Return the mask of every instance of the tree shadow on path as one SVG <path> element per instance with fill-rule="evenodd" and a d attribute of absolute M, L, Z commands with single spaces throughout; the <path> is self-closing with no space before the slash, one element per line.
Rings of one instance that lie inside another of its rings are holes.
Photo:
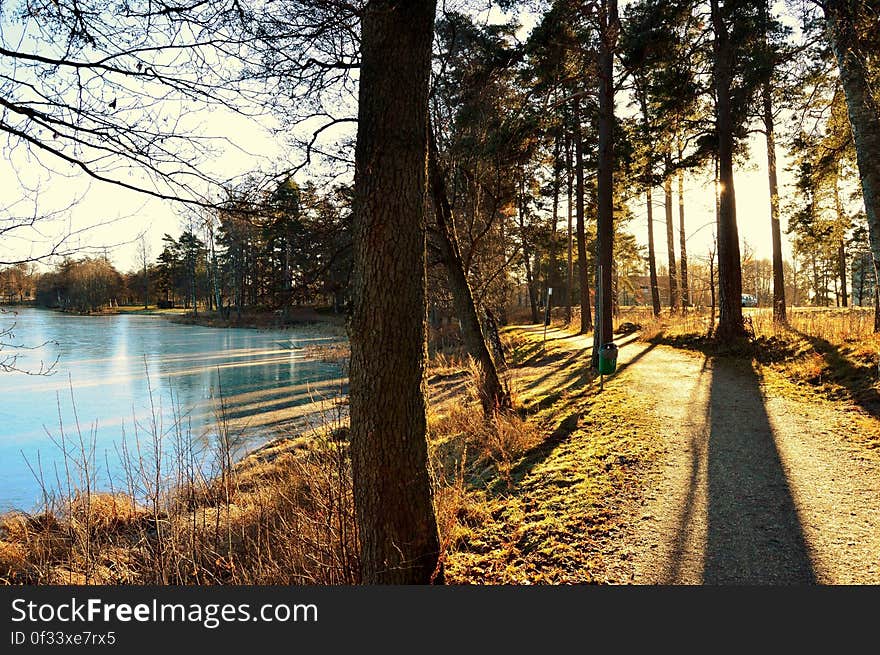
<path fill-rule="evenodd" d="M 694 405 L 693 412 L 705 411 L 705 424 L 693 426 L 690 442 L 691 467 L 687 494 L 680 512 L 679 524 L 664 577 L 664 583 L 688 582 L 699 575 L 683 576 L 690 565 L 687 556 L 688 541 L 702 544 L 695 518 L 704 509 L 707 523 L 702 561 L 702 581 L 706 584 L 815 584 L 817 580 L 796 507 L 776 445 L 757 375 L 749 365 L 721 358 L 712 361 L 710 386 L 705 408 Z"/>
<path fill-rule="evenodd" d="M 816 577 L 796 508 L 779 455 L 757 376 L 752 368 L 722 360 L 714 361 L 709 400 L 708 485 L 708 529 L 703 577 L 706 584 L 816 584 Z"/>

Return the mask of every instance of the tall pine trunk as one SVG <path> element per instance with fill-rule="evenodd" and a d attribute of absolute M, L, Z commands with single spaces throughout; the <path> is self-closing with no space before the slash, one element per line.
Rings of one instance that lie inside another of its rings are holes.
<path fill-rule="evenodd" d="M 645 167 L 647 221 L 648 235 L 648 254 L 650 289 L 653 312 L 654 317 L 659 316 L 661 309 L 657 273 L 654 234 L 652 189 L 653 185 L 653 168 L 650 151 Z M 637 95 L 646 127 L 649 132 L 650 118 L 646 95 L 646 91 L 636 84 Z"/>
<path fill-rule="evenodd" d="M 765 82 L 762 89 L 763 111 L 763 121 L 765 129 L 768 166 L 768 176 L 770 196 L 770 217 L 772 244 L 773 292 L 773 317 L 775 323 L 782 325 L 787 324 L 787 311 L 785 293 L 784 273 L 781 240 L 781 230 L 779 214 L 779 200 L 775 143 L 774 118 L 772 108 L 772 94 L 769 82 Z"/>
<path fill-rule="evenodd" d="M 584 183 L 583 142 L 581 130 L 580 101 L 578 97 L 574 101 L 574 128 L 575 150 L 576 198 L 577 240 L 581 314 L 580 321 L 580 334 L 587 334 L 592 328 L 592 319 L 590 307 L 590 296 L 588 280 L 588 269 L 585 228 Z"/>
<path fill-rule="evenodd" d="M 566 295 L 566 324 L 570 324 L 572 319 L 573 289 L 573 209 L 572 205 L 573 195 L 573 179 L 571 161 L 571 149 L 567 146 L 567 213 L 567 272 Z"/>
<path fill-rule="evenodd" d="M 677 174 L 678 190 L 679 224 L 680 242 L 680 259 L 681 281 L 681 306 L 683 311 L 686 311 L 691 302 L 688 274 L 688 266 L 685 221 L 684 186 L 683 177 L 683 173 L 680 169 Z"/>
<path fill-rule="evenodd" d="M 855 28 L 854 3 L 843 0 L 829 0 L 823 4 L 831 43 L 838 65 L 841 84 L 845 92 L 848 114 L 854 141 L 867 219 L 870 245 L 873 257 L 873 265 L 876 279 L 880 278 L 880 168 L 877 164 L 877 157 L 880 152 L 880 107 L 870 87 L 865 54 L 859 42 Z M 874 331 L 880 333 L 880 313 L 875 312 Z"/>
<path fill-rule="evenodd" d="M 652 190 L 649 185 L 646 190 L 648 241 L 649 274 L 651 295 L 653 311 L 654 316 L 660 316 L 661 308 L 656 262 L 653 220 L 653 207 Z"/>
<path fill-rule="evenodd" d="M 426 219 L 427 102 L 435 0 L 374 0 L 366 5 L 362 20 L 361 56 L 353 222 L 353 253 L 350 382 L 351 449 L 355 504 L 361 545 L 362 578 L 366 584 L 410 584 L 442 582 L 440 550 L 428 465 L 425 387 L 426 335 L 426 284 L 425 251 Z"/>
<path fill-rule="evenodd" d="M 713 335 L 715 327 L 715 321 L 717 300 L 716 291 L 716 281 L 715 266 L 716 248 L 714 248 L 710 251 L 709 260 L 709 276 L 710 298 L 711 307 L 710 311 L 709 336 Z"/>
<path fill-rule="evenodd" d="M 539 323 L 540 319 L 538 307 L 537 291 L 536 286 L 537 284 L 532 270 L 531 257 L 528 251 L 524 251 L 523 259 L 526 275 L 527 289 L 530 309 L 531 323 Z"/>
<path fill-rule="evenodd" d="M 666 227 L 668 259 L 669 275 L 669 304 L 671 313 L 675 313 L 678 306 L 677 266 L 674 245 L 673 201 L 672 186 L 672 180 L 671 173 L 666 176 L 664 183 L 664 203 Z"/>
<path fill-rule="evenodd" d="M 742 310 L 742 277 L 733 174 L 734 130 L 732 103 L 733 48 L 718 0 L 711 0 L 711 10 L 714 35 L 714 55 L 713 70 L 716 95 L 716 130 L 718 141 L 719 206 L 718 229 L 719 321 L 716 333 L 717 338 L 722 341 L 729 341 L 745 335 Z"/>
<path fill-rule="evenodd" d="M 866 293 L 866 287 L 868 271 L 870 266 L 867 261 L 867 258 L 871 256 L 868 253 L 868 257 L 863 256 L 864 258 L 861 263 L 859 282 L 859 306 L 867 306 L 867 303 L 865 299 Z"/>
<path fill-rule="evenodd" d="M 837 272 L 840 284 L 840 288 L 838 296 L 841 307 L 848 307 L 846 251 L 845 239 L 842 234 L 838 239 L 837 260 Z M 834 186 L 834 196 L 835 208 L 838 222 L 842 222 L 845 218 L 839 190 L 840 171 L 835 169 Z"/>
<path fill-rule="evenodd" d="M 559 216 L 559 201 L 560 195 L 562 162 L 561 157 L 561 140 L 558 134 L 555 139 L 554 156 L 554 173 L 551 228 L 550 232 L 549 269 L 546 281 L 546 286 L 553 289 L 553 295 L 547 293 L 547 316 L 549 320 L 553 304 L 553 296 L 559 297 L 558 252 L 558 243 L 557 232 Z"/>
<path fill-rule="evenodd" d="M 521 172 L 519 187 L 519 198 L 518 221 L 520 229 L 520 237 L 522 242 L 523 260 L 526 276 L 527 290 L 529 301 L 531 316 L 531 323 L 536 323 L 540 322 L 538 307 L 537 281 L 536 281 L 531 262 L 532 254 L 530 250 L 531 245 L 526 236 L 525 215 L 526 211 L 525 198 L 525 187 L 524 174 Z"/>
<path fill-rule="evenodd" d="M 615 164 L 614 139 L 614 81 L 613 74 L 614 52 L 619 26 L 618 21 L 617 0 L 604 0 L 601 4 L 602 35 L 600 40 L 599 63 L 598 165 L 597 180 L 597 313 L 592 356 L 592 367 L 598 368 L 599 347 L 613 340 L 613 250 L 614 244 L 613 207 L 613 177 Z"/>

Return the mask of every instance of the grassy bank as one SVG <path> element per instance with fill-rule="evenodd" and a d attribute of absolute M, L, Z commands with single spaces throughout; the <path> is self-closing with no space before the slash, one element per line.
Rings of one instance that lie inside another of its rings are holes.
<path fill-rule="evenodd" d="M 29 306 L 40 309 L 43 309 L 82 316 L 102 316 L 125 315 L 151 315 L 171 317 L 180 316 L 184 314 L 186 310 L 179 308 L 159 308 L 154 305 L 150 305 L 146 307 L 142 305 L 127 305 L 107 307 L 92 311 L 82 311 L 70 309 L 63 309 L 59 307 L 50 307 L 34 304 Z"/>
<path fill-rule="evenodd" d="M 540 332 L 511 328 L 502 333 L 510 367 L 505 373 L 517 410 L 485 422 L 477 401 L 474 365 L 453 354 L 435 355 L 428 372 L 430 452 L 447 580 L 456 584 L 513 583 L 588 583 L 617 581 L 602 555 L 612 551 L 628 504 L 639 495 L 664 446 L 661 427 L 640 399 L 621 385 L 610 385 L 600 394 L 588 365 L 588 338 L 566 348 L 540 338 Z M 130 472 L 125 492 L 96 493 L 80 480 L 72 482 L 71 491 L 49 502 L 45 513 L 6 515 L 0 524 L 0 580 L 8 583 L 199 584 L 346 584 L 358 582 L 358 542 L 352 497 L 344 400 L 325 411 L 322 425 L 306 434 L 286 434 L 234 464 L 219 450 L 211 473 L 196 473 L 182 451 L 176 469 L 163 477 L 141 460 Z M 844 437 L 868 449 L 880 446 L 874 402 L 877 396 L 877 337 L 864 328 L 871 323 L 859 314 L 794 310 L 790 328 L 778 328 L 758 312 L 751 315 L 755 337 L 723 352 L 704 336 L 709 318 L 699 313 L 655 319 L 642 313 L 624 312 L 616 321 L 641 324 L 641 339 L 751 361 L 772 393 L 805 396 L 814 402 L 845 403 L 852 411 L 854 429 Z M 346 353 L 325 352 L 334 361 Z"/>
<path fill-rule="evenodd" d="M 512 375 L 523 425 L 496 446 L 487 469 L 473 468 L 447 489 L 456 499 L 441 517 L 456 509 L 455 518 L 445 527 L 449 545 L 448 578 L 452 583 L 503 584 L 577 584 L 615 581 L 601 554 L 612 547 L 629 499 L 640 494 L 649 469 L 663 449 L 662 429 L 636 398 L 623 387 L 610 385 L 600 394 L 598 384 L 589 371 L 589 352 L 565 350 L 549 342 L 545 347 L 538 336 L 513 330 L 506 333 L 514 364 Z M 467 432 L 466 421 L 454 421 L 459 430 L 450 430 L 442 422 L 438 427 L 452 433 Z"/>

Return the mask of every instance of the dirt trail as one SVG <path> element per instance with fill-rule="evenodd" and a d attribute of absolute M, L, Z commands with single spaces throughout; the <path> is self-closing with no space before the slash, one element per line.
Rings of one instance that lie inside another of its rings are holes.
<path fill-rule="evenodd" d="M 841 403 L 813 403 L 788 397 L 768 396 L 761 379 L 746 361 L 710 360 L 698 354 L 633 341 L 620 348 L 620 371 L 608 384 L 625 385 L 665 424 L 667 455 L 650 475 L 646 495 L 627 509 L 629 517 L 612 550 L 605 554 L 613 578 L 621 582 L 675 584 L 724 584 L 880 583 L 880 457 L 845 440 L 847 432 L 855 429 L 852 410 Z M 587 338 L 563 338 L 555 331 L 556 343 L 573 350 L 586 348 Z"/>

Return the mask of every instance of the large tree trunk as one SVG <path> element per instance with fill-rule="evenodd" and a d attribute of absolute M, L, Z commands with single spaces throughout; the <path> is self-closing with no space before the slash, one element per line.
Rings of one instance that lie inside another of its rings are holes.
<path fill-rule="evenodd" d="M 688 275 L 687 247 L 686 242 L 684 191 L 683 173 L 680 169 L 677 176 L 678 189 L 679 224 L 680 240 L 680 259 L 681 281 L 681 302 L 682 310 L 686 311 L 691 302 Z"/>
<path fill-rule="evenodd" d="M 523 262 L 526 275 L 527 289 L 529 300 L 532 324 L 540 321 L 538 306 L 537 282 L 532 268 L 531 259 L 530 244 L 526 237 L 525 215 L 526 211 L 525 196 L 525 186 L 524 175 L 521 175 L 519 185 L 519 198 L 518 221 L 520 229 L 520 237 L 522 242 Z"/>
<path fill-rule="evenodd" d="M 598 368 L 599 347 L 613 340 L 613 255 L 614 237 L 613 214 L 613 176 L 615 164 L 614 139 L 614 84 L 613 71 L 614 53 L 619 25 L 618 21 L 617 0 L 602 0 L 600 14 L 603 29 L 600 41 L 599 62 L 598 168 L 597 175 L 597 313 L 593 344 L 592 367 Z"/>
<path fill-rule="evenodd" d="M 719 0 L 711 0 L 711 8 L 714 37 L 714 79 L 716 94 L 716 130 L 718 137 L 719 199 L 718 254 L 719 294 L 719 322 L 716 335 L 722 342 L 745 336 L 742 311 L 742 279 L 740 249 L 737 225 L 733 170 L 734 141 L 731 96 L 733 55 L 727 27 L 719 7 Z"/>
<path fill-rule="evenodd" d="M 840 284 L 838 296 L 839 306 L 848 307 L 847 276 L 846 249 L 844 237 L 841 235 L 838 240 L 837 265 L 838 269 L 837 272 Z M 834 186 L 834 196 L 835 208 L 838 222 L 842 222 L 845 218 L 839 190 L 839 169 L 835 171 Z"/>
<path fill-rule="evenodd" d="M 710 311 L 709 336 L 712 336 L 715 328 L 715 320 L 717 299 L 716 298 L 715 261 L 716 250 L 714 249 L 710 252 L 709 261 L 709 274 L 710 296 L 711 309 Z"/>
<path fill-rule="evenodd" d="M 653 169 L 650 152 L 648 154 L 648 160 L 645 166 L 646 194 L 648 238 L 648 257 L 651 299 L 654 317 L 659 316 L 661 309 L 657 273 L 654 236 L 652 191 L 653 185 Z M 638 85 L 636 85 L 637 94 L 647 131 L 649 132 L 650 118 L 646 95 L 646 91 Z"/>
<path fill-rule="evenodd" d="M 646 190 L 647 217 L 648 235 L 648 248 L 649 270 L 651 297 L 654 316 L 660 316 L 661 308 L 656 262 L 654 238 L 652 189 L 649 184 Z"/>
<path fill-rule="evenodd" d="M 456 314 L 460 321 L 463 341 L 468 352 L 479 364 L 481 371 L 480 398 L 484 412 L 487 416 L 493 414 L 497 409 L 509 407 L 509 397 L 499 377 L 494 359 L 485 338 L 460 252 L 451 205 L 448 198 L 444 176 L 440 169 L 433 134 L 429 128 L 429 146 L 428 169 L 430 187 L 437 224 L 437 244 L 445 268 Z"/>
<path fill-rule="evenodd" d="M 880 168 L 877 164 L 877 157 L 880 152 L 880 109 L 877 98 L 873 97 L 866 68 L 866 54 L 860 44 L 855 29 L 854 4 L 843 0 L 830 0 L 823 4 L 831 43 L 838 64 L 841 84 L 845 93 L 849 118 L 855 146 L 867 219 L 875 276 L 880 278 Z M 880 333 L 880 314 L 875 314 L 874 331 Z"/>
<path fill-rule="evenodd" d="M 787 323 L 787 311 L 785 293 L 784 273 L 781 240 L 781 231 L 779 213 L 779 201 L 776 158 L 774 120 L 772 108 L 772 97 L 770 83 L 765 83 L 762 90 L 763 102 L 763 120 L 765 129 L 768 165 L 768 176 L 770 195 L 770 215 L 772 246 L 773 287 L 773 314 L 774 322 L 783 325 Z"/>
<path fill-rule="evenodd" d="M 374 0 L 367 4 L 363 15 L 353 223 L 353 254 L 350 381 L 351 448 L 355 503 L 360 540 L 363 581 L 368 584 L 402 584 L 442 582 L 440 550 L 428 465 L 425 387 L 426 333 L 426 275 L 425 264 L 427 121 L 427 101 L 435 2 L 431 0 Z"/>
<path fill-rule="evenodd" d="M 529 300 L 531 317 L 531 323 L 539 323 L 540 319 L 537 296 L 536 281 L 532 270 L 530 253 L 524 249 L 523 259 L 526 275 L 527 288 Z"/>
<path fill-rule="evenodd" d="M 588 269 L 585 228 L 585 220 L 583 152 L 583 141 L 581 131 L 580 100 L 576 97 L 574 104 L 575 171 L 576 175 L 576 221 L 579 277 L 580 289 L 580 307 L 581 311 L 580 324 L 580 334 L 587 334 L 592 328 L 592 319 L 590 307 L 590 297 L 588 279 Z"/>
<path fill-rule="evenodd" d="M 553 295 L 557 297 L 560 295 L 558 268 L 558 248 L 557 233 L 559 214 L 559 201 L 560 195 L 562 162 L 561 157 L 561 140 L 557 133 L 555 141 L 554 154 L 554 172 L 551 228 L 550 233 L 549 268 L 546 283 L 548 287 L 553 289 L 552 294 L 547 294 L 547 317 L 550 318 L 553 305 Z"/>
<path fill-rule="evenodd" d="M 571 168 L 571 152 L 569 147 L 567 147 L 567 234 L 567 272 L 566 295 L 566 325 L 570 324 L 572 319 L 573 289 L 573 210 L 572 206 L 573 194 L 573 178 Z"/>
<path fill-rule="evenodd" d="M 671 313 L 675 313 L 678 306 L 677 267 L 674 246 L 673 199 L 671 174 L 667 174 L 664 183 L 664 201 L 666 228 L 669 274 L 669 304 Z"/>

